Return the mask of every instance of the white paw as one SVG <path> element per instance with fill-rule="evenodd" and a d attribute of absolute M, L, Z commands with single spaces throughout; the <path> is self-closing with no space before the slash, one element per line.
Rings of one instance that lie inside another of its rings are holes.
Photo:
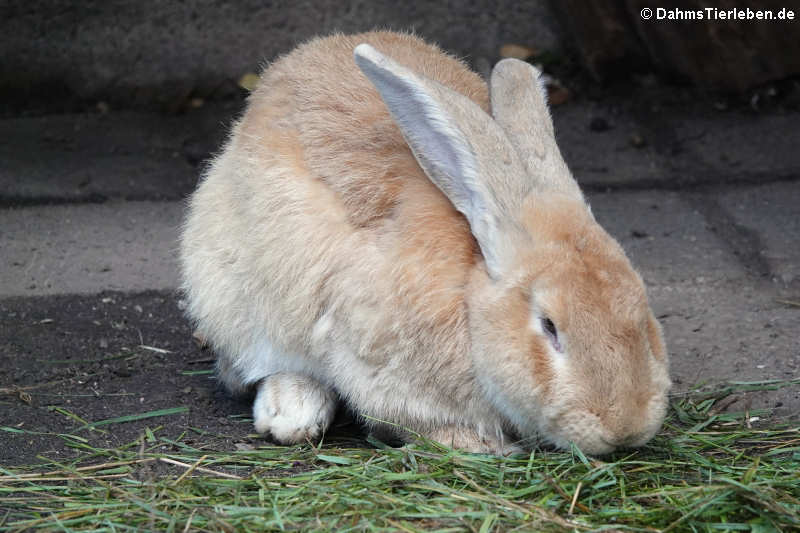
<path fill-rule="evenodd" d="M 276 441 L 283 444 L 299 443 L 319 438 L 331 423 L 336 409 L 336 398 L 332 392 L 312 378 L 293 373 L 278 373 L 263 379 L 259 385 L 253 408 L 254 425 L 257 432 L 268 433 Z"/>

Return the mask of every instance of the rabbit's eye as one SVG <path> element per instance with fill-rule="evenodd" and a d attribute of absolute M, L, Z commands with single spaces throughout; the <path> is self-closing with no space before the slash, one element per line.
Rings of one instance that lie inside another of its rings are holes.
<path fill-rule="evenodd" d="M 548 318 L 542 318 L 541 321 L 542 328 L 548 337 L 554 349 L 558 352 L 563 352 L 563 348 L 558 336 L 556 328 L 552 320 Z"/>
<path fill-rule="evenodd" d="M 551 319 L 547 318 L 542 318 L 542 326 L 544 331 L 549 335 L 553 337 L 557 337 L 557 331 L 555 326 Z"/>

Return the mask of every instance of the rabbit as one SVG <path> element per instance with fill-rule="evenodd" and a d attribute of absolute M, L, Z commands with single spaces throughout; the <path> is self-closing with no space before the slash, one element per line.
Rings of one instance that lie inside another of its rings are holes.
<path fill-rule="evenodd" d="M 619 244 L 599 226 L 558 150 L 539 72 L 527 62 L 505 58 L 494 67 L 488 84 L 458 60 L 411 34 L 377 31 L 355 35 L 337 34 L 310 40 L 266 68 L 222 151 L 213 159 L 189 201 L 180 244 L 181 281 L 189 316 L 218 355 L 217 376 L 232 394 L 253 394 L 254 429 L 285 445 L 321 438 L 342 401 L 374 431 L 395 430 L 402 439 L 428 438 L 468 452 L 506 454 L 543 444 L 600 454 L 645 444 L 661 428 L 669 391 L 668 357 L 660 326 L 649 307 L 644 286 Z"/>

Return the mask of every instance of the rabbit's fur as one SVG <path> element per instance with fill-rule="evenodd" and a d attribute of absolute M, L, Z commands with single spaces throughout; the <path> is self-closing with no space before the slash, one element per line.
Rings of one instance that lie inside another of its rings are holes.
<path fill-rule="evenodd" d="M 595 221 L 558 151 L 537 70 L 523 62 L 505 59 L 492 71 L 490 103 L 488 86 L 460 62 L 412 35 L 375 31 L 354 36 L 336 35 L 309 41 L 266 69 L 231 137 L 191 198 L 181 242 L 181 263 L 189 314 L 217 353 L 219 378 L 234 394 L 256 387 L 255 428 L 284 443 L 318 437 L 331 421 L 339 397 L 373 426 L 383 421 L 471 451 L 505 453 L 514 439 L 529 447 L 536 436 L 560 447 L 573 442 L 589 453 L 605 453 L 619 446 L 641 445 L 653 436 L 663 420 L 669 383 L 666 352 L 660 328 L 648 306 L 643 283 L 616 242 Z"/>

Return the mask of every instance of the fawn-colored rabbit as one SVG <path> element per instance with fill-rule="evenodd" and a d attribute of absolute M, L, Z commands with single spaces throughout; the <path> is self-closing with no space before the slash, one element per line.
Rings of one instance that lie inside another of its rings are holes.
<path fill-rule="evenodd" d="M 309 41 L 267 68 L 225 147 L 215 159 L 191 199 L 181 241 L 183 281 L 190 316 L 218 355 L 218 377 L 233 393 L 256 389 L 253 411 L 256 429 L 285 444 L 319 436 L 329 426 L 340 398 L 372 425 L 386 428 L 382 421 L 470 451 L 505 453 L 540 439 L 563 448 L 573 442 L 588 453 L 605 453 L 621 446 L 641 446 L 659 430 L 667 405 L 668 361 L 660 327 L 649 308 L 644 286 L 619 245 L 598 225 L 558 151 L 538 71 L 525 62 L 506 58 L 493 69 L 489 86 L 460 62 L 412 35 L 375 31 L 354 36 L 336 35 Z"/>

